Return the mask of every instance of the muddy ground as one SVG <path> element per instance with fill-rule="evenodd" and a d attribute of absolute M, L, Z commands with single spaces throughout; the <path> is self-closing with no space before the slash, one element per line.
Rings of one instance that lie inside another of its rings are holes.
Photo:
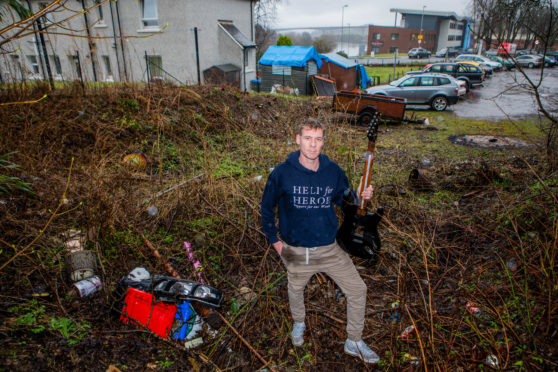
<path fill-rule="evenodd" d="M 385 212 L 380 230 L 383 248 L 374 262 L 355 258 L 355 263 L 368 288 L 364 339 L 383 359 L 370 367 L 343 353 L 346 301 L 327 277 L 315 276 L 307 286 L 307 343 L 294 349 L 289 338 L 291 323 L 287 302 L 286 279 L 282 264 L 262 234 L 259 224 L 259 203 L 268 172 L 294 150 L 294 131 L 301 118 L 315 116 L 327 123 L 329 136 L 325 152 L 347 170 L 351 181 L 359 176 L 367 143 L 364 128 L 355 126 L 348 116 L 331 112 L 330 101 L 245 94 L 229 88 L 125 87 L 83 91 L 78 85 L 52 93 L 37 103 L 3 105 L 1 109 L 0 155 L 15 152 L 6 160 L 15 167 L 0 169 L 0 174 L 25 182 L 0 193 L 0 259 L 1 371 L 83 370 L 87 371 L 278 370 L 282 371 L 381 370 L 549 370 L 557 368 L 556 287 L 556 208 L 558 178 L 545 159 L 543 147 L 529 139 L 530 145 L 499 149 L 475 148 L 450 144 L 449 135 L 478 134 L 468 129 L 455 134 L 453 114 L 427 113 L 431 126 L 381 125 L 373 181 L 376 191 L 371 210 L 383 205 Z M 182 242 L 189 241 L 203 267 L 201 278 L 225 293 L 225 303 L 219 311 L 225 321 L 211 329 L 204 322 L 201 345 L 191 349 L 120 321 L 116 283 L 133 268 L 143 266 L 153 273 L 169 275 L 169 266 L 185 279 L 199 280 Z M 71 286 L 64 243 L 71 228 L 86 233 L 85 249 L 93 251 L 103 289 L 82 299 L 70 297 Z M 11 103 L 39 99 L 44 91 L 4 91 L 0 102 Z M 135 152 L 145 153 L 146 165 L 123 162 L 124 155 Z"/>

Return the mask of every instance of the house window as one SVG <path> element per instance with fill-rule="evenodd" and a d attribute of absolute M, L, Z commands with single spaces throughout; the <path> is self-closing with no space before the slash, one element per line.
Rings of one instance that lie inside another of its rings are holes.
<path fill-rule="evenodd" d="M 162 62 L 162 57 L 157 55 L 148 55 L 147 57 L 147 61 L 149 70 L 149 74 L 152 80 L 153 79 L 162 79 L 163 75 Z"/>
<path fill-rule="evenodd" d="M 54 67 L 54 72 L 59 75 L 61 75 L 62 71 L 61 67 L 61 63 L 59 57 L 56 55 L 50 55 L 49 58 L 51 62 L 51 63 Z"/>
<path fill-rule="evenodd" d="M 391 40 L 399 40 L 399 33 L 392 33 L 391 36 Z"/>
<path fill-rule="evenodd" d="M 142 12 L 142 21 L 144 27 L 158 27 L 158 23 L 157 0 L 141 0 Z"/>
<path fill-rule="evenodd" d="M 452 29 L 456 29 L 457 25 L 456 23 L 450 23 L 449 28 Z"/>
<path fill-rule="evenodd" d="M 455 39 L 455 35 L 449 35 L 448 37 L 448 41 L 454 41 Z"/>
<path fill-rule="evenodd" d="M 27 58 L 29 62 L 31 65 L 31 69 L 34 74 L 39 74 L 39 66 L 37 60 L 37 56 L 33 55 L 28 55 Z"/>
<path fill-rule="evenodd" d="M 68 58 L 70 59 L 71 65 L 72 63 L 74 67 L 74 71 L 75 71 L 78 78 L 81 77 L 81 67 L 78 55 L 70 55 Z"/>
<path fill-rule="evenodd" d="M 276 65 L 272 65 L 272 74 L 274 75 L 278 75 L 289 76 L 292 74 L 291 70 L 291 66 Z"/>
<path fill-rule="evenodd" d="M 110 63 L 110 59 L 108 55 L 103 55 L 102 58 L 105 68 L 106 73 L 107 75 L 111 75 L 112 73 L 111 65 Z"/>
<path fill-rule="evenodd" d="M 417 40 L 417 34 L 413 33 L 410 35 L 410 40 L 412 41 Z"/>
<path fill-rule="evenodd" d="M 456 40 L 458 40 L 458 41 L 462 40 L 462 36 L 460 35 L 456 35 Z"/>
<path fill-rule="evenodd" d="M 462 24 L 458 24 L 457 27 L 458 30 L 462 30 L 464 27 L 464 25 Z"/>
<path fill-rule="evenodd" d="M 371 39 L 376 40 L 380 40 L 380 33 L 374 33 L 373 36 L 373 38 Z"/>
<path fill-rule="evenodd" d="M 96 26 L 99 27 L 101 27 L 106 26 L 104 18 L 102 1 L 100 0 L 95 0 L 95 2 L 97 5 L 96 10 L 97 8 L 97 12 L 98 18 Z"/>

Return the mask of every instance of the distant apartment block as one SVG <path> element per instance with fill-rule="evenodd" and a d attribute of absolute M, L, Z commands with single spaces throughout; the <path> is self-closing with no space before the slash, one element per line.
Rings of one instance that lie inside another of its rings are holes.
<path fill-rule="evenodd" d="M 466 17 L 460 17 L 453 12 L 430 11 L 393 8 L 389 11 L 395 13 L 395 20 L 401 14 L 400 26 L 386 26 L 369 25 L 367 53 L 393 53 L 396 49 L 401 53 L 406 52 L 412 48 L 422 47 L 433 52 L 445 47 L 464 48 L 470 48 L 472 43 L 472 36 L 470 28 L 470 19 Z"/>

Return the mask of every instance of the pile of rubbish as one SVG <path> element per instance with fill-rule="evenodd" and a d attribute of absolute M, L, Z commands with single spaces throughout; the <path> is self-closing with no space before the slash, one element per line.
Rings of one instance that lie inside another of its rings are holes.
<path fill-rule="evenodd" d="M 183 344 L 187 349 L 200 345 L 203 341 L 201 337 L 195 337 L 201 328 L 205 319 L 208 325 L 216 329 L 221 326 L 221 320 L 218 313 L 214 311 L 222 306 L 225 297 L 221 290 L 203 283 L 203 279 L 199 282 L 182 279 L 176 277 L 160 275 L 152 275 L 145 267 L 137 267 L 128 274 L 120 279 L 114 291 L 116 297 L 122 300 L 117 302 L 115 310 L 120 314 L 120 321 L 124 324 L 133 324 L 141 328 L 149 330 L 163 338 L 175 340 Z M 96 273 L 96 260 L 92 251 L 83 248 L 86 237 L 80 230 L 69 230 L 66 234 L 65 246 L 67 251 L 66 264 L 69 273 L 69 277 L 74 283 L 69 295 L 72 298 L 89 296 L 102 288 L 102 280 Z"/>

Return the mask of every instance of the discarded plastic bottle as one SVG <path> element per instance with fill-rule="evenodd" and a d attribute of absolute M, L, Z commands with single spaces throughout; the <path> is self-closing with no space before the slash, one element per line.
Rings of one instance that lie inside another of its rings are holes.
<path fill-rule="evenodd" d="M 406 327 L 404 331 L 401 333 L 400 337 L 403 338 L 409 338 L 411 334 L 414 330 L 414 326 L 413 325 L 409 325 L 411 326 Z"/>
<path fill-rule="evenodd" d="M 99 276 L 94 276 L 87 279 L 74 283 L 72 290 L 67 294 L 71 297 L 85 297 L 91 294 L 96 292 L 102 288 L 102 284 L 101 280 Z"/>
<path fill-rule="evenodd" d="M 472 313 L 476 315 L 480 314 L 481 310 L 477 307 L 475 303 L 471 302 L 469 302 L 466 304 L 466 308 Z"/>

